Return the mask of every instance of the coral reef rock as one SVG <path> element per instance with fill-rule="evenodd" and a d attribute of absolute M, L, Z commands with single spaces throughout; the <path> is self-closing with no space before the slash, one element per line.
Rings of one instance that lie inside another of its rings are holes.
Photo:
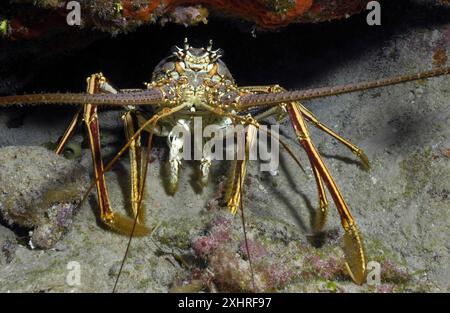
<path fill-rule="evenodd" d="M 69 14 L 79 12 L 80 21 L 79 26 L 72 14 L 74 25 L 89 29 L 97 29 L 114 34 L 129 31 L 141 25 L 159 23 L 163 25 L 168 22 L 172 22 L 188 26 L 207 22 L 208 16 L 234 17 L 248 21 L 262 28 L 269 29 L 275 29 L 293 23 L 306 23 L 326 21 L 348 17 L 363 11 L 366 7 L 368 0 L 344 0 L 340 1 L 314 0 L 149 0 L 145 1 L 121 0 L 103 0 L 95 1 L 81 0 L 77 1 L 79 6 L 68 6 L 66 1 L 51 0 L 47 1 L 22 0 L 12 1 L 8 4 L 0 4 L 0 35 L 9 38 L 36 38 L 60 30 L 64 32 L 69 29 L 67 20 Z"/>
<path fill-rule="evenodd" d="M 31 238 L 29 243 L 31 247 L 51 248 L 71 226 L 74 213 L 88 187 L 88 182 L 85 169 L 75 161 L 67 160 L 42 147 L 11 147 L 0 148 L 0 157 L 2 161 L 0 165 L 0 216 L 9 226 L 30 229 Z"/>

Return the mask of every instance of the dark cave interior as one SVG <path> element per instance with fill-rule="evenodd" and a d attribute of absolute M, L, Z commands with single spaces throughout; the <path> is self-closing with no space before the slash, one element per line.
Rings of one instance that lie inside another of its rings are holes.
<path fill-rule="evenodd" d="M 141 88 L 143 82 L 149 80 L 154 66 L 165 57 L 173 45 L 181 45 L 185 36 L 193 46 L 205 46 L 211 38 L 215 47 L 225 50 L 224 60 L 229 67 L 239 85 L 263 85 L 277 83 L 288 88 L 296 88 L 320 85 L 321 76 L 352 59 L 361 57 L 369 49 L 380 49 L 386 40 L 408 28 L 438 25 L 450 19 L 450 10 L 409 3 L 408 0 L 383 2 L 382 26 L 367 26 L 366 15 L 362 14 L 343 20 L 318 24 L 292 25 L 278 31 L 256 31 L 256 38 L 251 35 L 252 26 L 248 23 L 219 19 L 211 19 L 209 24 L 188 28 L 178 25 L 169 24 L 164 27 L 156 26 L 145 26 L 132 33 L 119 35 L 115 37 L 97 32 L 73 29 L 63 34 L 55 34 L 39 40 L 8 42 L 0 42 L 0 76 L 3 81 L 0 85 L 0 94 L 61 91 L 66 92 L 78 92 L 84 90 L 86 77 L 92 73 L 102 71 L 118 88 Z"/>

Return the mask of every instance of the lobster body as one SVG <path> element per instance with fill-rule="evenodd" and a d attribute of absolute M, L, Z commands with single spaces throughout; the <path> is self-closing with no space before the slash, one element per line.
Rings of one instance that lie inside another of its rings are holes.
<path fill-rule="evenodd" d="M 299 142 L 307 154 L 317 184 L 319 205 L 312 225 L 314 232 L 321 232 L 327 219 L 328 209 L 327 188 L 339 213 L 344 231 L 344 250 L 349 275 L 357 284 L 363 284 L 366 274 L 366 259 L 362 237 L 341 192 L 310 137 L 306 121 L 331 136 L 344 145 L 359 158 L 365 167 L 369 168 L 368 158 L 361 149 L 336 133 L 329 127 L 320 122 L 300 101 L 375 88 L 449 74 L 450 67 L 375 81 L 332 87 L 303 90 L 287 91 L 278 85 L 242 87 L 237 85 L 226 65 L 220 59 L 222 54 L 220 50 L 212 50 L 211 44 L 206 48 L 192 48 L 186 41 L 183 48 L 175 47 L 170 55 L 156 66 L 151 82 L 146 84 L 147 89 L 116 90 L 101 73 L 91 75 L 88 79 L 87 93 L 17 95 L 0 97 L 0 107 L 25 104 L 76 104 L 80 107 L 57 146 L 56 153 L 60 154 L 82 119 L 87 127 L 94 168 L 101 220 L 112 229 L 125 234 L 146 235 L 150 231 L 145 225 L 145 214 L 142 205 L 149 156 L 153 135 L 166 137 L 170 152 L 167 168 L 168 191 L 172 194 L 176 192 L 183 151 L 186 147 L 181 130 L 195 134 L 195 119 L 200 119 L 204 128 L 215 124 L 217 131 L 226 136 L 233 125 L 245 125 L 244 142 L 244 159 L 235 159 L 230 172 L 229 191 L 225 199 L 230 212 L 235 213 L 242 207 L 242 191 L 246 173 L 249 150 L 256 137 L 256 130 L 260 128 L 260 121 L 268 116 L 285 117 L 289 118 Z M 108 194 L 105 174 L 127 150 L 130 154 L 131 170 L 131 198 L 133 219 L 113 212 Z M 98 109 L 111 106 L 119 107 L 124 110 L 123 118 L 127 142 L 111 161 L 105 167 L 102 161 Z M 212 155 L 208 153 L 201 153 L 198 180 L 200 186 L 204 186 L 208 181 Z M 144 130 L 150 134 L 145 155 L 141 153 L 141 134 Z M 294 159 L 300 165 L 294 154 L 281 139 L 277 139 Z M 201 139 L 201 148 L 208 143 Z M 259 115 L 254 114 L 255 110 L 263 110 Z"/>

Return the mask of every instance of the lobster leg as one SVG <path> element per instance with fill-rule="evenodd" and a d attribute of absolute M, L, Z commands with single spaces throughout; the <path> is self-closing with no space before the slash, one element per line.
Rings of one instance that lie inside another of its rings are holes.
<path fill-rule="evenodd" d="M 324 227 L 326 223 L 328 214 L 328 202 L 323 182 L 320 173 L 313 160 L 311 160 L 311 164 L 318 189 L 319 207 L 315 212 L 313 227 L 314 232 L 320 232 Z"/>
<path fill-rule="evenodd" d="M 311 163 L 318 173 L 327 187 L 332 197 L 341 218 L 341 222 L 345 231 L 344 238 L 344 250 L 347 270 L 353 281 L 358 284 L 363 284 L 366 276 L 366 259 L 363 242 L 356 223 L 349 210 L 349 209 L 328 169 L 321 158 L 316 148 L 312 142 L 301 111 L 298 103 L 294 102 L 286 105 L 287 112 L 297 136 L 301 144 L 307 153 Z M 237 182 L 242 182 L 243 178 L 242 171 L 245 167 L 237 161 L 232 172 L 229 196 L 227 194 L 227 204 L 231 204 L 231 209 L 237 208 L 233 201 L 236 196 Z M 203 105 L 203 107 L 209 111 L 219 115 L 225 116 L 224 112 L 214 107 Z M 255 122 L 251 121 L 249 125 L 257 127 Z"/>
<path fill-rule="evenodd" d="M 223 144 L 224 139 L 230 138 L 234 138 L 235 132 L 234 128 L 229 125 L 224 119 L 218 123 L 219 127 L 214 128 L 213 132 L 215 136 L 208 140 L 201 140 L 202 145 L 196 148 L 202 149 L 202 157 L 199 165 L 197 178 L 198 180 L 198 188 L 203 189 L 207 184 L 209 179 L 212 161 L 214 157 L 213 147 L 217 150 L 216 144 L 220 139 Z M 208 135 L 212 136 L 211 134 Z"/>
<path fill-rule="evenodd" d="M 318 192 L 319 206 L 315 213 L 313 217 L 312 227 L 315 233 L 319 232 L 323 229 L 325 225 L 327 220 L 328 210 L 328 202 L 324 186 L 319 172 L 317 168 L 314 164 L 312 160 L 310 159 L 311 166 L 313 170 Z M 259 121 L 263 119 L 276 114 L 278 120 L 283 120 L 282 115 L 286 116 L 286 112 L 284 106 L 278 105 L 256 116 L 255 119 Z M 254 92 L 266 92 L 281 91 L 285 89 L 277 85 L 272 86 L 259 86 L 242 87 L 244 90 Z M 317 123 L 313 122 L 314 126 L 319 125 L 318 120 Z M 311 116 L 315 117 L 311 114 L 305 117 Z M 340 135 L 335 134 L 340 138 Z"/>
<path fill-rule="evenodd" d="M 63 135 L 60 140 L 55 150 L 56 155 L 60 155 L 68 142 L 73 135 L 77 127 L 77 126 L 81 120 L 81 112 L 83 111 L 84 107 L 82 106 L 81 105 L 72 119 L 68 127 Z"/>
<path fill-rule="evenodd" d="M 198 170 L 198 186 L 202 189 L 207 185 L 210 174 L 210 171 L 212 162 L 212 158 L 210 152 L 211 151 L 206 152 L 204 151 L 201 158 Z M 207 141 L 204 146 L 214 143 L 212 139 L 211 141 Z"/>
<path fill-rule="evenodd" d="M 360 284 L 364 282 L 366 274 L 366 259 L 362 239 L 355 221 L 332 176 L 319 154 L 316 148 L 312 142 L 301 111 L 297 103 L 291 103 L 287 105 L 287 111 L 297 136 L 300 142 L 307 153 L 311 162 L 329 190 L 341 218 L 341 222 L 345 231 L 344 240 L 344 251 L 347 263 L 346 264 L 348 271 L 355 283 Z"/>
<path fill-rule="evenodd" d="M 337 140 L 347 147 L 354 154 L 359 157 L 365 169 L 368 170 L 370 169 L 370 166 L 368 158 L 365 154 L 362 149 L 361 149 L 332 130 L 327 126 L 322 123 L 305 107 L 302 104 L 298 103 L 299 109 L 307 120 L 309 120 L 314 126 L 323 131 Z"/>
<path fill-rule="evenodd" d="M 86 104 L 84 107 L 84 119 L 88 132 L 90 145 L 93 161 L 97 190 L 98 198 L 100 209 L 100 219 L 108 226 L 117 231 L 128 235 L 132 232 L 134 224 L 134 220 L 118 213 L 112 211 L 108 193 L 101 154 L 100 136 L 97 109 L 97 105 Z M 105 78 L 100 74 L 93 74 L 88 80 L 88 93 L 93 94 L 99 91 L 99 81 Z M 140 223 L 137 223 L 134 229 L 134 235 L 145 235 L 149 233 L 149 229 Z"/>
<path fill-rule="evenodd" d="M 248 161 L 250 152 L 256 138 L 257 134 L 257 128 L 253 125 L 249 124 L 247 131 L 246 129 L 244 151 L 238 150 L 243 148 L 238 144 L 237 154 L 237 158 L 233 161 L 233 165 L 230 176 L 228 190 L 226 196 L 226 203 L 228 207 L 232 214 L 236 213 L 241 203 L 242 191 L 242 187 L 245 179 Z"/>
<path fill-rule="evenodd" d="M 82 118 L 82 113 L 84 109 L 84 105 L 81 105 L 75 114 L 65 132 L 61 138 L 55 150 L 55 154 L 59 155 L 62 153 L 64 148 L 70 139 L 73 135 L 78 125 Z M 106 82 L 106 80 L 101 73 L 98 74 L 99 82 L 99 90 L 104 92 L 113 93 L 118 93 L 110 84 Z"/>
<path fill-rule="evenodd" d="M 136 223 L 145 224 L 145 209 L 141 204 L 141 209 L 138 204 L 142 203 L 141 199 L 142 195 L 141 194 L 143 178 L 143 168 L 141 150 L 141 138 L 140 134 L 134 139 L 132 139 L 136 131 L 138 123 L 135 111 L 131 110 L 123 115 L 124 124 L 126 139 L 131 142 L 129 148 L 130 161 L 131 179 L 131 199 L 133 215 L 138 218 Z"/>
<path fill-rule="evenodd" d="M 167 190 L 169 194 L 174 195 L 178 189 L 179 181 L 179 173 L 180 169 L 184 145 L 184 133 L 181 137 L 179 132 L 177 135 L 171 132 L 167 137 L 167 142 L 169 149 L 169 159 L 166 164 L 166 168 L 168 176 L 166 182 L 167 186 Z M 186 127 L 183 123 L 178 125 L 182 128 Z"/>
<path fill-rule="evenodd" d="M 323 131 L 337 140 L 347 147 L 353 153 L 360 158 L 363 165 L 366 170 L 370 169 L 370 166 L 368 158 L 365 154 L 362 149 L 357 146 L 341 136 L 335 132 L 330 128 L 318 120 L 316 116 L 300 103 L 298 103 L 299 109 L 302 113 L 305 118 L 309 121 L 317 128 Z M 240 90 L 251 92 L 261 92 L 265 93 L 276 92 L 282 92 L 287 90 L 278 85 L 274 85 L 272 86 L 261 86 L 241 87 Z M 274 114 L 277 114 L 277 120 L 281 121 L 284 111 L 280 110 L 285 105 L 277 105 L 267 111 L 262 113 L 255 118 L 259 120 Z"/>
<path fill-rule="evenodd" d="M 361 159 L 362 163 L 366 169 L 370 168 L 369 162 L 367 157 L 361 149 L 344 138 L 319 121 L 308 109 L 301 104 L 297 103 L 298 108 L 306 119 L 310 121 L 314 126 L 336 139 L 347 147 L 356 155 Z M 318 190 L 319 206 L 314 218 L 313 225 L 312 225 L 315 232 L 321 231 L 324 227 L 326 223 L 328 212 L 328 202 L 322 179 L 316 165 L 310 157 L 310 160 L 314 175 Z M 277 84 L 272 86 L 259 86 L 241 87 L 242 90 L 253 92 L 280 92 L 286 90 Z M 276 114 L 278 115 L 278 119 L 280 119 L 280 108 L 282 113 L 286 113 L 284 105 L 278 105 L 262 113 L 255 118 L 258 120 Z"/>

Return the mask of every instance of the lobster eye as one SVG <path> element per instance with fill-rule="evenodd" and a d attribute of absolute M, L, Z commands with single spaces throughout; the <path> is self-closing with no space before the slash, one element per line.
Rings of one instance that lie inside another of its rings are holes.
<path fill-rule="evenodd" d="M 172 46 L 170 50 L 171 54 L 172 54 L 179 58 L 180 59 L 182 59 L 184 57 L 184 53 L 183 49 L 182 49 L 175 45 L 176 46 Z"/>

